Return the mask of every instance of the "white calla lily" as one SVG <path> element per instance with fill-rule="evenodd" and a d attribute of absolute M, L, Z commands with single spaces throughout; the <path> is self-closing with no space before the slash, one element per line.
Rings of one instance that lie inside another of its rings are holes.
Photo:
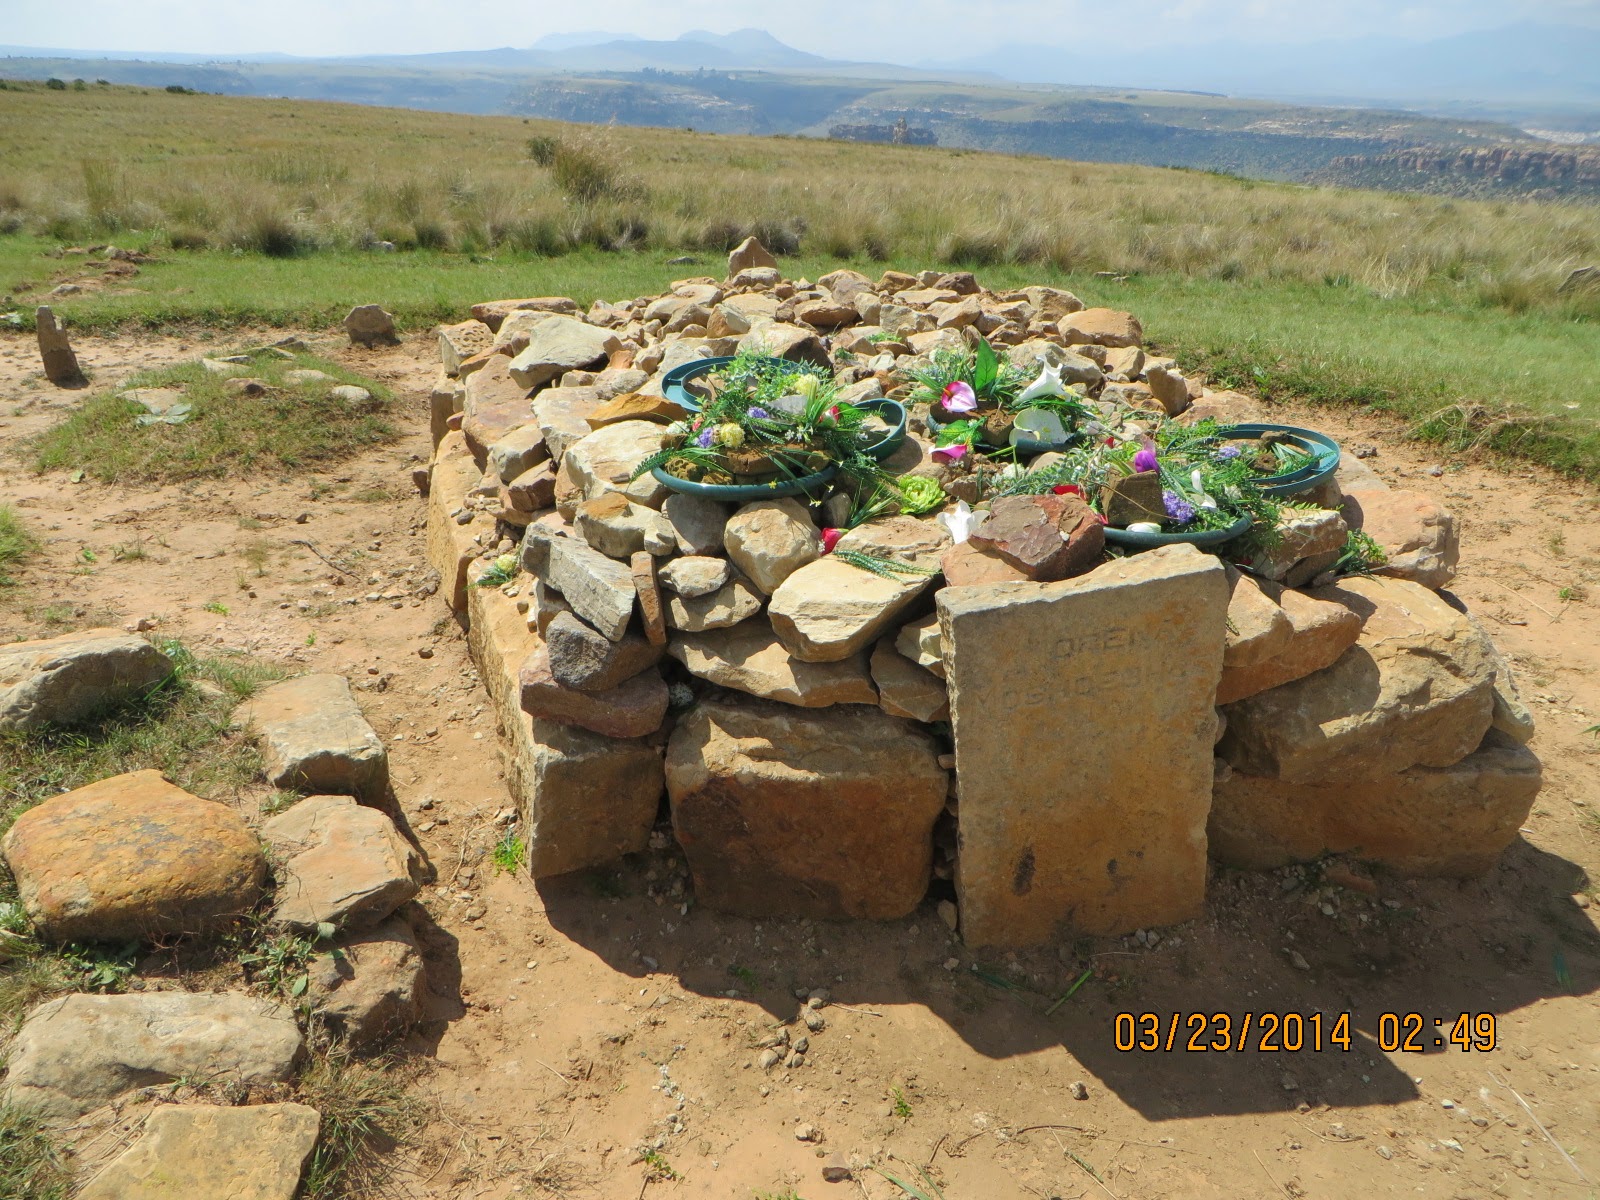
<path fill-rule="evenodd" d="M 1057 397 L 1066 398 L 1069 394 L 1061 379 L 1060 368 L 1044 361 L 1040 376 L 1018 395 L 1017 404 L 1023 405 L 1032 400 L 1047 397 Z"/>
<path fill-rule="evenodd" d="M 970 507 L 966 501 L 959 501 L 954 511 L 940 513 L 936 519 L 951 535 L 955 544 L 961 544 L 967 541 L 979 517 Z"/>
<path fill-rule="evenodd" d="M 1065 440 L 1067 432 L 1060 418 L 1056 413 L 1042 409 L 1030 409 L 1022 412 L 1015 419 L 1010 436 L 1010 444 L 1015 447 L 1023 437 L 1029 437 L 1042 442 L 1060 442 Z"/>

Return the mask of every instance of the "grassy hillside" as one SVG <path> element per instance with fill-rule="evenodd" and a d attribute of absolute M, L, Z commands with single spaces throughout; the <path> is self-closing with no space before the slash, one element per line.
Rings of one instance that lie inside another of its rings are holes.
<path fill-rule="evenodd" d="M 1476 418 L 1459 441 L 1490 427 L 1492 443 L 1600 479 L 1599 399 L 1590 387 L 1600 294 L 1556 295 L 1570 269 L 1600 260 L 1600 229 L 1591 209 L 1552 205 L 1469 202 L 1257 183 L 1193 172 L 1075 163 L 943 149 L 622 129 L 584 131 L 547 122 L 93 87 L 84 91 L 0 90 L 0 286 L 26 313 L 56 282 L 90 277 L 85 292 L 52 300 L 74 325 L 329 321 L 354 302 L 382 301 L 416 327 L 495 294 L 567 293 L 585 301 L 650 293 L 683 274 L 720 273 L 720 254 L 750 231 L 762 235 L 797 276 L 849 261 L 868 269 L 969 265 L 993 285 L 1063 281 L 1090 301 L 1134 308 L 1156 342 L 1212 364 L 1218 378 L 1332 400 L 1353 399 L 1421 417 L 1464 401 Z M 135 278 L 98 284 L 83 255 L 60 255 L 59 246 L 110 241 L 156 253 Z M 1497 425 L 1493 414 L 1509 409 L 1532 417 Z M 394 254 L 361 248 L 381 240 L 396 244 Z M 1458 415 L 1429 427 L 1442 436 Z"/>

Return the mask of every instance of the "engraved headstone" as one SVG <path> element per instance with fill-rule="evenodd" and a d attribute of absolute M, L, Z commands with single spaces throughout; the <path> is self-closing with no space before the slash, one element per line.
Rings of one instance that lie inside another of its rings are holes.
<path fill-rule="evenodd" d="M 1228 591 L 1221 561 L 1176 544 L 1105 565 L 1087 575 L 1054 584 L 1004 583 L 942 590 L 937 598 L 951 704 L 960 794 L 960 895 L 963 936 L 972 946 L 1031 946 L 1065 932 L 1112 935 L 1192 918 L 1202 907 L 1206 872 L 1206 824 L 1212 793 L 1213 700 L 1222 670 Z"/>

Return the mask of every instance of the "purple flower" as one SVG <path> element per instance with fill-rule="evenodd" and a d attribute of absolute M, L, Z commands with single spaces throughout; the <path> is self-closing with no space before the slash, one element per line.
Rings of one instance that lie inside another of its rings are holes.
<path fill-rule="evenodd" d="M 977 408 L 977 400 L 973 387 L 962 380 L 952 382 L 945 387 L 942 394 L 942 402 L 946 412 L 970 412 Z"/>
<path fill-rule="evenodd" d="M 1228 460 L 1240 457 L 1241 451 L 1238 446 L 1230 445 L 1219 448 L 1215 454 L 1216 459 Z"/>
<path fill-rule="evenodd" d="M 1157 470 L 1158 466 L 1158 461 L 1155 444 L 1151 439 L 1146 438 L 1140 451 L 1136 453 L 1132 461 L 1133 470 L 1140 473 Z"/>
<path fill-rule="evenodd" d="M 759 406 L 752 406 L 747 412 L 748 417 L 754 419 L 767 419 L 770 415 L 767 410 Z"/>
<path fill-rule="evenodd" d="M 709 425 L 701 431 L 695 439 L 698 446 L 702 448 L 709 448 L 712 444 L 714 436 L 714 430 Z"/>
<path fill-rule="evenodd" d="M 1193 520 L 1196 512 L 1195 506 L 1175 492 L 1165 489 L 1162 494 L 1164 507 L 1169 517 L 1180 525 L 1187 524 Z"/>

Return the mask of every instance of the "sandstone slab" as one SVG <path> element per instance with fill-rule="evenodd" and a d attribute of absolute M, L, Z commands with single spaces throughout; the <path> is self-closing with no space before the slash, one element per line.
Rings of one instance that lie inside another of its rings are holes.
<path fill-rule="evenodd" d="M 523 567 L 559 591 L 577 615 L 612 641 L 621 641 L 635 609 L 635 585 L 629 566 L 603 554 L 577 539 L 558 535 L 539 525 L 529 525 L 523 540 L 521 554 Z"/>
<path fill-rule="evenodd" d="M 640 738 L 659 730 L 668 706 L 668 688 L 658 671 L 645 670 L 604 691 L 584 691 L 564 686 L 553 676 L 549 648 L 543 646 L 529 655 L 520 672 L 521 707 L 537 720 L 575 725 L 612 738 Z"/>
<path fill-rule="evenodd" d="M 961 791 L 959 891 L 964 939 L 978 947 L 1040 944 L 1068 928 L 1082 933 L 1116 934 L 1193 917 L 1203 905 L 1206 871 L 1205 823 L 1211 796 L 1215 723 L 1213 699 L 1222 668 L 1227 590 L 1221 563 L 1186 546 L 1170 546 L 1108 564 L 1084 577 L 1052 584 L 1004 584 L 944 590 L 938 595 Z"/>
<path fill-rule="evenodd" d="M 388 790 L 387 750 L 362 713 L 343 675 L 313 674 L 269 686 L 235 710 L 234 720 L 259 736 L 267 778 L 278 788 L 354 795 L 365 799 L 380 800 Z"/>
<path fill-rule="evenodd" d="M 978 550 L 993 554 L 1036 582 L 1058 581 L 1090 570 L 1100 562 L 1105 544 L 1103 524 L 1083 500 L 1073 495 L 1052 495 L 1001 497 L 992 502 L 988 516 L 974 528 L 969 538 Z"/>
<path fill-rule="evenodd" d="M 417 1019 L 425 980 L 425 963 L 410 924 L 399 914 L 369 930 L 342 934 L 331 949 L 315 957 L 308 966 L 307 1000 L 332 1034 L 352 1046 L 367 1047 L 405 1033 Z"/>
<path fill-rule="evenodd" d="M 506 318 L 513 313 L 525 311 L 575 315 L 580 311 L 575 301 L 566 297 L 535 297 L 481 302 L 471 306 L 471 316 L 487 325 L 491 331 L 498 332 Z"/>
<path fill-rule="evenodd" d="M 550 453 L 541 430 L 537 424 L 530 420 L 525 424 L 512 430 L 487 448 L 487 470 L 503 483 L 509 484 L 520 476 L 548 460 Z"/>
<path fill-rule="evenodd" d="M 633 479 L 633 473 L 641 461 L 661 448 L 661 426 L 651 421 L 630 420 L 609 425 L 590 433 L 567 448 L 561 460 L 561 483 L 558 487 L 558 506 L 563 487 L 570 496 L 572 507 L 583 500 L 596 498 L 607 492 L 620 492 L 632 501 L 653 509 L 660 509 L 670 493 L 648 473 Z"/>
<path fill-rule="evenodd" d="M 956 587 L 1009 582 L 1026 582 L 1029 576 L 984 546 L 975 543 L 970 540 L 951 546 L 941 558 L 941 569 L 949 586 Z"/>
<path fill-rule="evenodd" d="M 848 564 L 830 555 L 808 563 L 787 576 L 773 593 L 767 610 L 774 633 L 794 658 L 807 663 L 830 663 L 850 658 L 869 647 L 883 631 L 898 624 L 902 614 L 933 582 L 925 575 L 910 575 L 887 578 Z"/>
<path fill-rule="evenodd" d="M 947 678 L 943 655 L 943 635 L 939 617 L 936 612 L 903 625 L 896 636 L 895 643 L 897 651 L 912 662 L 928 670 L 941 680 Z"/>
<path fill-rule="evenodd" d="M 465 383 L 461 428 L 474 459 L 481 468 L 487 464 L 489 448 L 513 432 L 532 422 L 533 416 L 527 396 L 527 389 L 509 375 L 509 360 L 496 354 L 484 367 L 470 375 Z"/>
<path fill-rule="evenodd" d="M 578 533 L 591 547 L 612 558 L 629 560 L 634 553 L 643 550 L 662 557 L 676 550 L 676 539 L 666 518 L 658 511 L 631 502 L 620 492 L 608 492 L 577 505 L 572 521 Z"/>
<path fill-rule="evenodd" d="M 1353 577 L 1339 584 L 1339 600 L 1363 617 L 1360 638 L 1328 668 L 1225 707 L 1229 727 L 1218 752 L 1240 772 L 1298 783 L 1332 783 L 1374 779 L 1419 765 L 1442 767 L 1458 762 L 1479 745 L 1493 718 L 1495 676 L 1490 646 L 1470 621 L 1427 588 L 1407 581 Z"/>
<path fill-rule="evenodd" d="M 646 420 L 663 423 L 667 423 L 685 418 L 688 414 L 681 406 L 663 396 L 655 396 L 635 391 L 615 396 L 601 404 L 588 418 L 589 428 L 594 429 L 627 420 Z"/>
<path fill-rule="evenodd" d="M 1344 515 L 1352 528 L 1358 528 L 1373 538 L 1384 550 L 1388 560 L 1379 574 L 1409 580 L 1437 590 L 1448 585 L 1454 578 L 1459 558 L 1459 536 L 1453 514 L 1424 495 L 1411 491 L 1381 489 L 1352 489 L 1344 495 Z"/>
<path fill-rule="evenodd" d="M 156 687 L 173 673 L 172 659 L 144 639 L 109 628 L 99 628 L 53 638 L 0 645 L 0 732 L 26 732 L 52 725 L 71 725 L 127 702 Z"/>
<path fill-rule="evenodd" d="M 1335 585 L 1308 593 L 1269 584 L 1259 584 L 1257 594 L 1274 608 L 1282 618 L 1284 635 L 1279 641 L 1276 625 L 1269 645 L 1255 640 L 1248 655 L 1235 650 L 1232 635 L 1216 703 L 1229 704 L 1306 677 L 1334 664 L 1359 639 L 1364 621 L 1364 602 Z M 1233 620 L 1242 583 L 1228 612 Z"/>
<path fill-rule="evenodd" d="M 531 404 L 534 419 L 552 458 L 559 463 L 568 448 L 594 431 L 589 419 L 601 404 L 597 389 L 589 386 L 560 386 L 547 388 L 535 394 Z"/>
<path fill-rule="evenodd" d="M 694 877 L 697 899 L 717 909 L 753 917 L 892 919 L 911 913 L 926 892 L 932 860 L 931 828 L 944 805 L 948 774 L 939 767 L 937 744 L 912 724 L 871 709 L 801 711 L 781 705 L 702 702 L 683 717 L 669 742 L 666 771 L 675 832 Z"/>
<path fill-rule="evenodd" d="M 777 261 L 755 236 L 745 238 L 729 255 L 727 262 L 727 273 L 730 278 L 737 277 L 740 273 L 756 268 L 777 268 Z"/>
<path fill-rule="evenodd" d="M 103 1169 L 78 1194 L 78 1200 L 291 1200 L 298 1190 L 304 1168 L 318 1137 L 322 1118 L 316 1109 L 295 1102 L 232 1107 L 203 1105 L 161 1105 L 151 1109 L 134 1143 Z"/>
<path fill-rule="evenodd" d="M 739 508 L 724 527 L 724 541 L 728 556 L 750 582 L 767 595 L 771 595 L 790 574 L 821 556 L 820 539 L 806 507 L 791 497 L 751 502 Z"/>
<path fill-rule="evenodd" d="M 593 326 L 575 318 L 555 317 L 541 323 L 530 331 L 527 346 L 509 362 L 509 372 L 512 378 L 524 388 L 533 389 L 558 379 L 568 371 L 601 367 L 622 344 L 615 332 Z"/>
<path fill-rule="evenodd" d="M 83 385 L 86 381 L 65 329 L 58 322 L 51 307 L 39 306 L 36 310 L 36 336 L 45 375 L 50 382 L 60 387 L 75 387 Z"/>
<path fill-rule="evenodd" d="M 469 567 L 481 548 L 474 537 L 492 530 L 492 519 L 467 507 L 469 495 L 479 483 L 481 474 L 460 431 L 448 431 L 440 441 L 429 474 L 426 551 L 429 563 L 440 574 L 440 592 L 453 611 L 460 612 L 466 608 Z"/>
<path fill-rule="evenodd" d="M 157 771 L 145 770 L 111 778 L 51 798 L 20 815 L 0 843 L 0 851 L 15 879 L 23 906 L 40 937 L 52 942 L 133 940 L 163 935 L 207 932 L 250 912 L 260 895 L 267 866 L 254 836 L 232 808 L 193 795 L 165 781 Z"/>
<path fill-rule="evenodd" d="M 551 676 L 561 687 L 597 693 L 614 688 L 658 663 L 664 655 L 665 649 L 630 631 L 619 641 L 613 642 L 568 611 L 552 614 L 542 633 L 548 648 Z"/>
<path fill-rule="evenodd" d="M 274 855 L 278 885 L 273 917 L 280 923 L 299 929 L 313 929 L 325 922 L 341 928 L 367 928 L 381 922 L 418 892 L 427 875 L 421 857 L 385 814 L 345 796 L 311 796 L 265 822 L 261 836 Z"/>
<path fill-rule="evenodd" d="M 1112 348 L 1142 345 L 1143 338 L 1142 325 L 1132 313 L 1100 308 L 1090 308 L 1068 314 L 1059 321 L 1058 330 L 1068 345 L 1088 343 Z"/>
<path fill-rule="evenodd" d="M 656 572 L 656 557 L 648 551 L 642 550 L 631 555 L 630 570 L 646 639 L 654 646 L 664 647 L 668 639 L 665 605 Z"/>
<path fill-rule="evenodd" d="M 665 622 L 669 628 L 687 633 L 700 633 L 735 626 L 759 613 L 764 602 L 761 595 L 743 576 L 736 576 L 715 592 L 701 596 L 670 595 L 666 597 Z"/>
<path fill-rule="evenodd" d="M 950 715 L 947 688 L 942 679 L 898 652 L 891 638 L 883 638 L 876 645 L 870 658 L 870 668 L 874 684 L 878 690 L 880 708 L 891 716 L 911 718 L 924 723 L 947 721 Z"/>
<path fill-rule="evenodd" d="M 667 651 L 696 675 L 724 687 L 802 707 L 817 708 L 840 704 L 876 704 L 878 699 L 863 655 L 859 653 L 842 660 L 819 663 L 805 662 L 794 658 L 764 622 L 751 622 L 715 631 L 674 635 Z"/>
<path fill-rule="evenodd" d="M 733 577 L 733 568 L 726 559 L 708 556 L 686 556 L 673 559 L 661 566 L 658 573 L 661 583 L 671 591 L 681 596 L 693 598 L 712 594 L 728 584 Z"/>
<path fill-rule="evenodd" d="M 291 1009 L 255 996 L 231 993 L 149 992 L 123 995 L 73 994 L 43 1003 L 29 1013 L 11 1045 L 3 1096 L 14 1104 L 35 1107 L 48 1118 L 71 1119 L 134 1089 L 197 1076 L 218 1085 L 233 1080 L 256 1085 L 288 1080 L 304 1045 Z"/>
<path fill-rule="evenodd" d="M 494 332 L 483 322 L 474 319 L 458 323 L 438 326 L 437 331 L 438 347 L 441 364 L 447 374 L 453 376 L 459 375 L 462 362 L 490 348 L 494 338 Z"/>
<path fill-rule="evenodd" d="M 1542 769 L 1537 756 L 1510 738 L 1492 729 L 1478 749 L 1455 764 L 1442 767 L 1417 766 L 1375 778 L 1307 784 L 1235 773 L 1217 786 L 1209 824 L 1210 851 L 1219 862 L 1247 869 L 1265 869 L 1315 860 L 1328 853 L 1352 853 L 1405 875 L 1469 877 L 1487 872 L 1516 837 L 1541 787 Z"/>

